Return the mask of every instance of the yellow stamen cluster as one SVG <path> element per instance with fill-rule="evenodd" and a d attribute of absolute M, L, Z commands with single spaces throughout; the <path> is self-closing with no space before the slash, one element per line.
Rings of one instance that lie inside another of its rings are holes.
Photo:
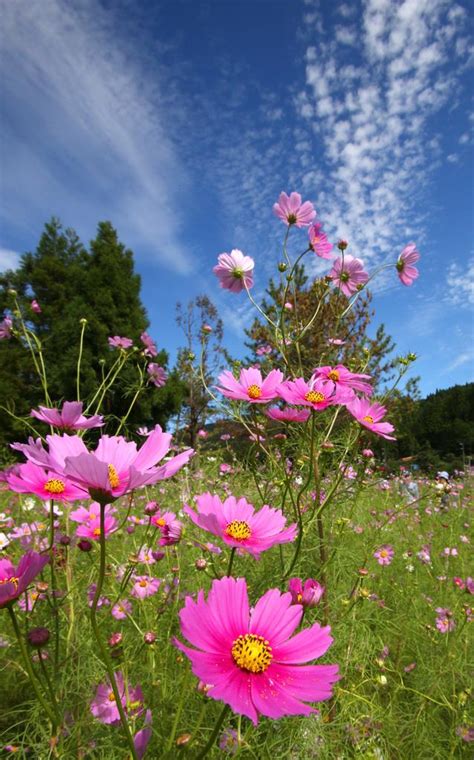
<path fill-rule="evenodd" d="M 243 521 L 233 521 L 227 525 L 225 532 L 228 536 L 238 541 L 242 541 L 249 538 L 251 535 L 251 530 L 247 522 Z"/>
<path fill-rule="evenodd" d="M 158 518 L 158 519 L 154 521 L 156 526 L 164 527 L 166 524 L 166 522 L 164 518 Z"/>
<path fill-rule="evenodd" d="M 99 537 L 101 535 L 101 531 L 100 527 L 98 527 L 94 529 L 93 534 L 94 536 Z"/>
<path fill-rule="evenodd" d="M 56 478 L 52 478 L 47 481 L 44 486 L 44 490 L 49 493 L 53 495 L 58 495 L 64 493 L 65 489 L 65 485 L 63 481 Z"/>
<path fill-rule="evenodd" d="M 115 696 L 113 692 L 114 691 L 110 691 L 108 695 L 108 700 L 111 702 L 115 702 Z"/>
<path fill-rule="evenodd" d="M 367 415 L 363 417 L 363 421 L 368 423 L 370 424 L 374 424 L 374 418 L 372 417 L 373 416 Z"/>
<path fill-rule="evenodd" d="M 251 634 L 245 634 L 238 637 L 233 643 L 231 652 L 235 663 L 243 670 L 253 673 L 261 673 L 267 670 L 273 659 L 272 648 L 264 637 Z"/>
<path fill-rule="evenodd" d="M 319 403 L 325 401 L 325 395 L 318 391 L 310 390 L 312 391 L 308 391 L 305 395 L 305 400 L 309 401 L 311 403 Z"/>
<path fill-rule="evenodd" d="M 15 590 L 17 590 L 19 581 L 19 577 L 11 577 L 4 579 L 0 579 L 0 585 L 11 583 L 15 586 Z"/>
<path fill-rule="evenodd" d="M 253 384 L 249 386 L 247 391 L 248 395 L 251 399 L 257 399 L 261 398 L 262 394 L 262 390 L 261 390 L 260 386 L 256 385 L 257 384 Z"/>
<path fill-rule="evenodd" d="M 339 380 L 340 374 L 339 376 L 339 371 L 334 369 L 335 370 L 331 370 L 328 374 L 328 379 L 329 379 L 335 382 L 338 382 Z"/>
<path fill-rule="evenodd" d="M 120 484 L 120 480 L 116 469 L 112 464 L 108 464 L 108 475 L 110 484 L 112 488 L 112 489 L 117 488 Z"/>
<path fill-rule="evenodd" d="M 144 588 L 147 587 L 148 583 L 148 581 L 144 579 L 143 579 L 139 581 L 139 586 Z"/>

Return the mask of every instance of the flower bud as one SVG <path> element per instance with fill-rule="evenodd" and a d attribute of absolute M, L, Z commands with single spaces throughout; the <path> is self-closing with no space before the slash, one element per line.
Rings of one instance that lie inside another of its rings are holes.
<path fill-rule="evenodd" d="M 61 535 L 59 541 L 62 546 L 68 546 L 71 544 L 71 540 L 70 536 L 65 535 Z"/>
<path fill-rule="evenodd" d="M 279 262 L 278 267 L 279 272 L 284 273 L 287 269 L 287 264 L 284 262 Z"/>
<path fill-rule="evenodd" d="M 150 645 L 154 644 L 156 640 L 157 636 L 156 635 L 153 631 L 146 631 L 143 638 L 145 644 Z"/>
<path fill-rule="evenodd" d="M 30 629 L 27 634 L 27 639 L 29 644 L 34 647 L 39 648 L 46 645 L 49 641 L 50 635 L 49 629 L 42 627 L 35 627 L 37 628 Z"/>
<path fill-rule="evenodd" d="M 80 550 L 84 552 L 88 552 L 92 550 L 93 546 L 91 542 L 86 539 L 82 539 L 78 542 L 77 546 Z"/>
<path fill-rule="evenodd" d="M 195 562 L 195 568 L 200 571 L 205 570 L 207 566 L 207 561 L 203 558 L 197 558 Z"/>
<path fill-rule="evenodd" d="M 108 642 L 109 646 L 112 648 L 116 647 L 122 644 L 123 638 L 122 634 L 119 632 L 115 632 L 109 637 Z"/>
<path fill-rule="evenodd" d="M 339 240 L 337 244 L 337 248 L 342 251 L 344 251 L 348 246 L 348 241 L 347 241 L 343 239 Z"/>
<path fill-rule="evenodd" d="M 158 505 L 156 501 L 149 501 L 146 505 L 144 509 L 144 511 L 145 515 L 149 516 L 153 516 L 158 510 L 159 509 Z"/>

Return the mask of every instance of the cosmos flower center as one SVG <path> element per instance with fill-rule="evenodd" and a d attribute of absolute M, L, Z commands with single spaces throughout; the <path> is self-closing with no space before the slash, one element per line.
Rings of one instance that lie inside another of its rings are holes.
<path fill-rule="evenodd" d="M 339 376 L 339 371 L 335 370 L 331 370 L 328 374 L 328 379 L 329 379 L 335 382 L 339 381 L 340 375 Z"/>
<path fill-rule="evenodd" d="M 401 260 L 399 260 L 396 264 L 396 268 L 398 272 L 402 272 L 404 268 L 404 262 Z"/>
<path fill-rule="evenodd" d="M 287 217 L 287 220 L 290 225 L 293 224 L 295 224 L 297 221 L 297 217 L 294 213 L 290 213 Z"/>
<path fill-rule="evenodd" d="M 99 537 L 101 535 L 101 531 L 100 527 L 94 528 L 93 535 Z"/>
<path fill-rule="evenodd" d="M 262 394 L 262 392 L 261 387 L 255 384 L 251 384 L 248 388 L 247 392 L 249 397 L 253 399 L 257 399 L 261 398 Z"/>
<path fill-rule="evenodd" d="M 112 690 L 108 694 L 108 701 L 113 702 L 115 702 L 115 696 Z"/>
<path fill-rule="evenodd" d="M 47 481 L 44 486 L 45 491 L 51 494 L 60 494 L 64 493 L 65 489 L 65 483 L 61 480 L 56 478 L 52 478 Z"/>
<path fill-rule="evenodd" d="M 345 283 L 349 281 L 350 277 L 348 273 L 346 271 L 342 271 L 339 278 L 341 282 Z"/>
<path fill-rule="evenodd" d="M 239 280 L 243 278 L 243 271 L 242 269 L 237 267 L 233 269 L 232 274 L 235 279 L 239 279 Z"/>
<path fill-rule="evenodd" d="M 317 391 L 311 390 L 305 394 L 305 400 L 309 401 L 311 403 L 319 403 L 324 401 L 326 397 L 322 393 Z"/>
<path fill-rule="evenodd" d="M 233 643 L 231 652 L 235 663 L 243 670 L 253 673 L 262 673 L 267 669 L 273 660 L 272 649 L 268 642 L 264 637 L 251 634 L 245 634 L 238 637 Z"/>
<path fill-rule="evenodd" d="M 228 524 L 225 530 L 226 535 L 238 541 L 242 541 L 251 537 L 251 530 L 247 522 L 235 520 Z"/>
<path fill-rule="evenodd" d="M 155 523 L 157 526 L 164 527 L 166 524 L 166 522 L 164 518 L 160 518 L 156 519 Z"/>
<path fill-rule="evenodd" d="M 112 489 L 117 488 L 120 484 L 120 480 L 116 469 L 112 464 L 108 464 L 108 475 L 110 484 L 112 488 Z"/>
<path fill-rule="evenodd" d="M 19 578 L 13 576 L 8 578 L 2 579 L 0 579 L 0 585 L 11 583 L 15 586 L 15 590 L 16 589 L 18 588 Z"/>
<path fill-rule="evenodd" d="M 148 583 L 147 580 L 142 580 L 140 581 L 139 582 L 139 586 L 142 587 L 147 587 Z"/>
<path fill-rule="evenodd" d="M 380 557 L 383 558 L 387 558 L 388 556 L 388 551 L 384 549 L 383 548 L 380 552 Z"/>
<path fill-rule="evenodd" d="M 370 424 L 374 424 L 374 419 L 371 415 L 367 415 L 363 417 L 363 421 L 368 423 Z"/>

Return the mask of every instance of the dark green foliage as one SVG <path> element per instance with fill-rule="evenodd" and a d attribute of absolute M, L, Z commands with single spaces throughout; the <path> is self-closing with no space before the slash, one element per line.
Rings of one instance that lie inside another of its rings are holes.
<path fill-rule="evenodd" d="M 36 251 L 24 255 L 17 270 L 6 272 L 0 279 L 0 313 L 13 308 L 13 297 L 8 291 L 14 288 L 23 315 L 41 342 L 46 364 L 50 397 L 56 401 L 77 399 L 76 372 L 82 319 L 86 319 L 81 374 L 81 399 L 90 399 L 102 376 L 118 355 L 108 346 L 107 338 L 112 335 L 128 336 L 140 347 L 140 334 L 149 326 L 148 318 L 140 298 L 141 279 L 134 271 L 133 253 L 119 242 L 116 231 L 109 222 L 101 222 L 88 252 L 72 230 L 64 230 L 58 220 L 53 219 L 46 225 Z M 0 393 L 3 403 L 18 416 L 27 416 L 31 407 L 44 402 L 44 396 L 27 350 L 18 339 L 0 341 Z M 129 425 L 164 423 L 180 406 L 179 384 L 170 382 L 162 390 L 151 387 L 138 399 L 128 420 Z M 130 361 L 113 391 L 106 397 L 104 411 L 118 418 L 125 414 L 137 386 L 138 372 L 136 364 Z M 5 444 L 22 433 L 22 426 L 8 415 L 2 414 L 0 441 Z M 29 304 L 34 297 L 43 309 L 40 314 L 33 313 Z M 164 350 L 153 361 L 166 367 L 168 356 Z"/>

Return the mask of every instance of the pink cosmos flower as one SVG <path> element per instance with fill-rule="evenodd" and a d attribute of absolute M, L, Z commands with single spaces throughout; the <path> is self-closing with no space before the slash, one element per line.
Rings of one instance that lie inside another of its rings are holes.
<path fill-rule="evenodd" d="M 172 476 L 188 462 L 195 451 L 189 449 L 172 458 L 160 467 L 155 466 L 170 450 L 171 435 L 162 431 L 161 426 L 157 425 L 138 451 L 135 442 L 126 441 L 122 436 L 101 436 L 95 452 L 88 452 L 84 445 L 84 453 L 65 457 L 64 472 L 69 479 L 88 490 L 92 498 L 100 502 L 111 501 L 140 486 L 153 484 L 160 480 L 166 479 Z"/>
<path fill-rule="evenodd" d="M 273 349 L 270 345 L 266 344 L 261 346 L 256 349 L 256 354 L 257 356 L 261 356 L 271 354 Z"/>
<path fill-rule="evenodd" d="M 130 593 L 133 596 L 140 599 L 155 595 L 159 589 L 161 581 L 157 578 L 144 575 L 135 575 L 133 579 L 134 581 L 132 589 Z"/>
<path fill-rule="evenodd" d="M 265 414 L 271 419 L 284 422 L 306 422 L 311 414 L 310 410 L 301 410 L 287 406 L 283 409 L 276 407 L 272 407 L 265 410 Z"/>
<path fill-rule="evenodd" d="M 87 498 L 87 493 L 85 489 L 80 487 L 62 474 L 59 474 L 55 471 L 49 470 L 31 462 L 28 462 L 18 466 L 15 472 L 12 472 L 7 475 L 7 481 L 10 489 L 16 492 L 34 494 L 43 500 L 49 500 L 53 499 L 57 501 L 68 502 Z"/>
<path fill-rule="evenodd" d="M 153 550 L 147 546 L 143 546 L 140 550 L 138 557 L 138 562 L 148 565 L 155 564 L 156 560 L 153 554 Z"/>
<path fill-rule="evenodd" d="M 6 316 L 0 323 L 0 339 L 10 339 L 12 335 L 12 330 L 13 322 L 10 317 Z"/>
<path fill-rule="evenodd" d="M 394 555 L 394 549 L 389 545 L 384 545 L 376 550 L 373 555 L 377 560 L 380 565 L 385 566 L 390 565 L 393 559 Z"/>
<path fill-rule="evenodd" d="M 316 216 L 316 212 L 311 202 L 307 201 L 302 203 L 301 195 L 296 192 L 292 192 L 289 197 L 285 192 L 281 192 L 278 202 L 273 205 L 273 212 L 278 217 L 288 226 L 294 225 L 299 228 L 308 226 Z"/>
<path fill-rule="evenodd" d="M 177 519 L 175 513 L 169 511 L 162 513 L 160 509 L 151 519 L 151 524 L 160 529 L 161 535 L 159 542 L 159 546 L 166 546 L 178 543 L 181 538 L 183 526 L 182 522 Z"/>
<path fill-rule="evenodd" d="M 147 367 L 147 374 L 148 372 L 150 382 L 157 387 L 162 387 L 166 383 L 168 376 L 165 370 L 161 366 L 156 363 L 149 363 Z"/>
<path fill-rule="evenodd" d="M 368 395 L 372 395 L 372 386 L 366 381 L 371 379 L 371 375 L 359 373 L 353 373 L 341 364 L 334 367 L 328 366 L 321 367 L 313 369 L 313 378 L 321 378 L 332 381 L 336 386 L 353 389 Z"/>
<path fill-rule="evenodd" d="M 350 255 L 346 255 L 337 259 L 333 264 L 333 267 L 328 276 L 332 279 L 333 283 L 340 289 L 343 294 L 349 297 L 355 293 L 368 281 L 369 277 L 368 273 L 364 271 L 363 264 L 361 260 Z"/>
<path fill-rule="evenodd" d="M 380 436 L 388 440 L 396 440 L 394 436 L 390 435 L 394 430 L 392 423 L 380 422 L 386 412 L 386 408 L 378 403 L 372 403 L 367 399 L 355 398 L 346 405 L 348 410 L 357 421 L 365 427 Z"/>
<path fill-rule="evenodd" d="M 236 400 L 243 400 L 252 403 L 266 403 L 271 400 L 278 397 L 282 382 L 284 378 L 283 373 L 279 370 L 272 370 L 263 380 L 260 370 L 254 367 L 247 369 L 241 369 L 240 374 L 239 381 L 236 380 L 231 371 L 225 371 L 219 375 L 218 380 L 223 387 L 217 386 L 217 390 L 227 397 Z"/>
<path fill-rule="evenodd" d="M 31 302 L 30 306 L 33 312 L 38 314 L 43 312 L 37 300 L 35 299 L 34 298 Z"/>
<path fill-rule="evenodd" d="M 53 426 L 68 430 L 80 430 L 104 426 L 103 417 L 100 415 L 95 415 L 87 418 L 82 414 L 83 402 L 64 402 L 62 409 L 48 408 L 43 406 L 39 406 L 39 410 L 31 410 L 31 416 Z"/>
<path fill-rule="evenodd" d="M 252 258 L 245 255 L 239 249 L 234 249 L 229 253 L 223 253 L 218 256 L 218 264 L 212 268 L 218 279 L 221 288 L 230 290 L 231 292 L 238 293 L 245 289 L 250 289 L 253 285 L 253 272 L 255 264 Z"/>
<path fill-rule="evenodd" d="M 126 337 L 114 336 L 108 338 L 108 343 L 111 347 L 125 350 L 133 346 L 133 340 Z"/>
<path fill-rule="evenodd" d="M 235 713 L 246 715 L 256 725 L 260 714 L 275 719 L 285 715 L 310 714 L 316 711 L 303 701 L 321 701 L 332 697 L 332 686 L 339 678 L 337 665 L 303 665 L 325 654 L 332 642 L 329 627 L 322 627 L 317 623 L 291 637 L 302 620 L 303 606 L 291 604 L 291 594 L 272 589 L 266 592 L 250 611 L 247 588 L 245 579 L 226 577 L 214 581 L 206 602 L 202 589 L 195 601 L 187 595 L 180 617 L 182 635 L 196 648 L 189 647 L 175 639 L 174 643 L 191 660 L 193 673 L 205 683 L 211 685 L 206 696 L 226 702 Z"/>
<path fill-rule="evenodd" d="M 151 337 L 148 333 L 144 331 L 140 336 L 140 340 L 145 347 L 144 354 L 149 357 L 155 357 L 158 353 L 157 348 L 155 343 Z"/>
<path fill-rule="evenodd" d="M 96 517 L 96 518 L 80 524 L 76 531 L 76 536 L 83 538 L 87 538 L 98 541 L 101 536 L 101 532 L 100 517 Z M 107 515 L 104 519 L 104 534 L 105 538 L 109 537 L 112 533 L 116 531 L 118 523 L 114 517 Z"/>
<path fill-rule="evenodd" d="M 128 614 L 129 616 L 132 612 L 132 605 L 130 601 L 126 599 L 120 600 L 112 607 L 111 613 L 114 618 L 118 620 L 126 619 Z"/>
<path fill-rule="evenodd" d="M 105 724 L 115 724 L 120 721 L 120 717 L 113 690 L 109 682 L 98 685 L 94 699 L 90 706 L 91 713 L 96 719 Z M 124 678 L 121 672 L 116 672 L 115 676 L 123 708 L 128 715 L 136 715 L 143 711 L 143 694 L 140 686 L 125 688 Z"/>
<path fill-rule="evenodd" d="M 366 458 L 372 458 L 374 457 L 374 453 L 371 449 L 367 449 L 367 448 L 362 450 L 362 456 L 364 456 Z"/>
<path fill-rule="evenodd" d="M 92 502 L 87 508 L 83 507 L 80 507 L 70 512 L 69 517 L 72 521 L 80 523 L 88 523 L 100 517 L 100 506 L 98 502 Z M 116 513 L 116 508 L 106 504 L 105 509 L 105 517 Z"/>
<path fill-rule="evenodd" d="M 319 584 L 315 579 L 307 579 L 303 584 L 301 578 L 292 578 L 288 584 L 288 590 L 292 597 L 292 604 L 300 604 L 305 608 L 311 608 L 317 606 L 324 593 L 324 587 Z"/>
<path fill-rule="evenodd" d="M 435 622 L 437 629 L 442 633 L 447 633 L 451 631 L 455 628 L 456 624 L 452 618 L 453 612 L 446 608 L 437 607 L 436 611 L 438 615 Z"/>
<path fill-rule="evenodd" d="M 220 464 L 219 469 L 220 474 L 224 475 L 233 473 L 233 467 L 229 464 L 224 462 Z"/>
<path fill-rule="evenodd" d="M 201 429 L 197 431 L 197 436 L 202 439 L 206 439 L 208 436 L 209 435 L 207 431 L 203 429 Z"/>
<path fill-rule="evenodd" d="M 322 410 L 333 404 L 344 403 L 348 400 L 346 392 L 335 386 L 333 382 L 320 379 L 313 379 L 307 382 L 302 378 L 297 378 L 294 380 L 289 380 L 283 383 L 280 387 L 280 395 L 287 403 L 299 405 L 308 406 L 318 411 Z"/>
<path fill-rule="evenodd" d="M 42 570 L 49 561 L 49 555 L 41 555 L 33 551 L 29 551 L 23 555 L 16 568 L 8 558 L 0 558 L 0 608 L 3 608 L 19 597 L 27 588 L 32 581 Z"/>
<path fill-rule="evenodd" d="M 152 714 L 150 710 L 146 711 L 144 728 L 143 728 L 136 733 L 134 737 L 134 745 L 138 760 L 142 760 L 145 754 L 148 745 L 152 735 L 151 722 L 152 724 Z"/>
<path fill-rule="evenodd" d="M 419 252 L 416 249 L 416 245 L 413 243 L 409 243 L 403 250 L 400 255 L 396 264 L 396 267 L 400 281 L 406 286 L 412 285 L 413 281 L 419 277 L 419 270 L 413 265 L 419 260 L 420 256 Z"/>
<path fill-rule="evenodd" d="M 315 252 L 318 257 L 325 259 L 332 259 L 333 257 L 331 253 L 332 249 L 332 245 L 328 240 L 327 235 L 322 230 L 322 225 L 319 223 L 314 223 L 308 228 L 309 244 L 310 248 Z"/>
<path fill-rule="evenodd" d="M 274 545 L 293 541 L 297 533 L 297 527 L 295 523 L 286 528 L 286 519 L 281 510 L 277 510 L 265 505 L 258 511 L 243 497 L 238 499 L 230 494 L 223 503 L 219 497 L 207 492 L 196 497 L 197 513 L 188 505 L 184 506 L 183 511 L 197 526 L 219 537 L 228 545 L 249 553 L 257 559 L 261 552 L 269 549 Z"/>

